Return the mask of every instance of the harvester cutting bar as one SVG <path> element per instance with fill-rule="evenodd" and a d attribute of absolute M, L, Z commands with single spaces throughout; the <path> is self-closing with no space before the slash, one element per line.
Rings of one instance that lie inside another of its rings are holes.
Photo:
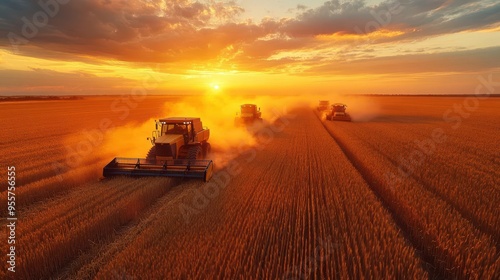
<path fill-rule="evenodd" d="M 142 158 L 115 158 L 103 168 L 103 176 L 107 177 L 120 175 L 139 176 L 179 177 L 192 178 L 198 178 L 203 179 L 206 183 L 212 177 L 213 163 L 211 160 L 191 160 L 187 159 L 167 160 L 150 160 Z"/>

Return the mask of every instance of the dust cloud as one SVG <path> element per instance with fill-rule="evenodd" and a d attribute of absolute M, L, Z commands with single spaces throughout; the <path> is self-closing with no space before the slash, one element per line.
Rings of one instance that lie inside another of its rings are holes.
<path fill-rule="evenodd" d="M 319 100 L 328 100 L 332 103 L 340 102 L 348 104 L 348 110 L 354 121 L 367 121 L 375 117 L 378 113 L 379 107 L 371 99 L 364 97 L 342 97 L 334 95 L 271 96 L 237 96 L 220 93 L 212 93 L 199 96 L 189 96 L 177 99 L 170 99 L 164 103 L 162 113 L 143 123 L 132 123 L 107 131 L 105 139 L 99 157 L 107 156 L 110 160 L 114 157 L 145 157 L 152 144 L 145 139 L 150 136 L 155 127 L 155 120 L 167 117 L 200 117 L 204 127 L 210 128 L 210 135 L 209 142 L 212 147 L 212 152 L 209 156 L 219 168 L 248 148 L 259 144 L 255 134 L 261 127 L 273 122 L 277 119 L 286 115 L 295 108 L 316 108 Z M 240 110 L 240 105 L 245 103 L 256 104 L 261 110 L 264 122 L 250 127 L 235 125 L 234 121 Z"/>
<path fill-rule="evenodd" d="M 227 162 L 236 157 L 243 151 L 258 144 L 255 132 L 266 123 L 272 122 L 288 113 L 294 107 L 300 106 L 300 101 L 293 98 L 283 97 L 260 96 L 256 97 L 233 96 L 222 94 L 213 93 L 194 97 L 187 97 L 179 102 L 170 102 L 165 104 L 163 117 L 170 116 L 200 117 L 204 126 L 210 128 L 210 137 L 209 141 L 212 147 L 212 153 L 210 157 L 218 167 L 223 167 Z M 240 112 L 240 105 L 246 103 L 255 104 L 261 109 L 262 118 L 266 121 L 260 124 L 255 124 L 251 127 L 235 125 L 235 119 Z"/>
<path fill-rule="evenodd" d="M 381 108 L 377 101 L 373 98 L 365 96 L 348 96 L 350 97 L 345 97 L 341 99 L 340 103 L 344 103 L 348 106 L 346 111 L 351 115 L 351 117 L 354 122 L 367 122 L 372 120 L 378 116 L 381 112 Z"/>
<path fill-rule="evenodd" d="M 144 158 L 147 154 L 152 145 L 147 139 L 155 128 L 155 120 L 167 117 L 200 117 L 204 126 L 210 129 L 210 137 L 209 142 L 212 146 L 212 151 L 208 158 L 214 161 L 217 168 L 223 168 L 228 162 L 256 145 L 263 145 L 259 141 L 258 132 L 261 128 L 273 123 L 279 118 L 294 115 L 293 110 L 297 108 L 316 109 L 319 100 L 328 100 L 332 103 L 340 102 L 347 104 L 349 113 L 354 122 L 370 121 L 379 114 L 380 106 L 371 98 L 364 96 L 316 95 L 305 94 L 298 96 L 242 96 L 228 95 L 221 93 L 211 93 L 200 96 L 191 96 L 175 98 L 166 98 L 158 107 L 163 107 L 160 114 L 152 115 L 150 119 L 144 122 L 130 122 L 126 125 L 109 128 L 104 131 L 97 128 L 77 133 L 62 143 L 66 150 L 65 160 L 53 164 L 57 175 L 66 174 L 64 178 L 71 177 L 86 179 L 90 176 L 100 176 L 103 166 L 116 157 Z M 252 126 L 237 126 L 234 122 L 241 105 L 246 103 L 255 104 L 261 109 L 263 121 Z"/>
<path fill-rule="evenodd" d="M 152 131 L 155 130 L 155 121 L 152 117 L 151 119 L 141 124 L 132 122 L 124 126 L 117 127 L 107 131 L 105 139 L 102 145 L 102 153 L 109 157 L 111 156 L 110 160 L 114 157 L 144 158 L 152 146 L 151 142 L 146 139 L 152 136 Z"/>
<path fill-rule="evenodd" d="M 212 147 L 212 152 L 209 158 L 213 160 L 217 167 L 223 167 L 227 162 L 236 157 L 245 150 L 259 144 L 255 134 L 261 127 L 273 122 L 277 119 L 286 115 L 295 107 L 309 107 L 313 101 L 306 97 L 260 96 L 249 97 L 228 95 L 220 93 L 212 93 L 199 96 L 189 96 L 177 99 L 168 99 L 164 102 L 162 112 L 143 123 L 130 123 L 126 125 L 107 130 L 103 142 L 94 154 L 95 157 L 111 159 L 115 157 L 145 157 L 152 145 L 147 139 L 155 128 L 155 120 L 167 117 L 200 117 L 204 127 L 210 128 L 210 135 L 209 142 Z M 240 105 L 247 103 L 256 104 L 261 110 L 264 122 L 250 127 L 235 125 L 235 119 L 240 112 Z"/>

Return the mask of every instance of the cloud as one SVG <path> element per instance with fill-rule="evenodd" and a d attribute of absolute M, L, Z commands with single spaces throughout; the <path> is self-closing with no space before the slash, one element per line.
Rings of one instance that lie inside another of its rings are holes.
<path fill-rule="evenodd" d="M 391 0 L 385 1 L 375 6 L 367 6 L 364 1 L 357 0 L 346 2 L 341 2 L 337 0 L 326 1 L 321 7 L 307 10 L 294 19 L 288 21 L 282 31 L 294 37 L 302 37 L 333 34 L 367 34 L 383 29 L 406 31 L 410 30 L 419 32 L 412 33 L 411 37 L 420 37 L 483 28 L 500 23 L 500 4 L 493 1 L 484 1 L 474 0 L 470 1 L 460 0 L 455 1 L 445 0 Z"/>
<path fill-rule="evenodd" d="M 97 0 L 81 1 L 71 1 L 67 4 L 53 8 L 54 16 L 49 18 L 46 26 L 38 27 L 33 22 L 33 15 L 43 10 L 36 1 L 24 0 L 19 1 L 8 0 L 0 2 L 0 24 L 2 44 L 10 44 L 6 37 L 9 33 L 28 40 L 30 44 L 61 52 L 98 56 L 127 61 L 150 61 L 161 62 L 183 59 L 203 54 L 208 58 L 215 56 L 221 49 L 240 40 L 253 40 L 258 27 L 233 23 L 232 19 L 243 11 L 232 1 L 221 2 L 211 1 L 199 2 L 184 0 L 166 1 L 101 1 Z M 35 28 L 25 27 L 27 24 Z M 36 35 L 31 38 L 31 33 Z"/>
<path fill-rule="evenodd" d="M 346 63 L 341 62 L 331 63 L 326 63 L 323 65 L 310 68 L 307 72 L 311 74 L 321 73 L 325 75 L 378 74 L 408 74 L 438 72 L 451 73 L 468 72 L 472 73 L 496 69 L 500 69 L 500 61 L 497 57 L 500 52 L 500 47 L 495 47 L 480 49 L 428 54 L 401 55 L 357 60 Z"/>
<path fill-rule="evenodd" d="M 123 93 L 123 90 L 132 88 L 137 85 L 137 82 L 125 78 L 105 77 L 99 77 L 95 75 L 80 71 L 65 73 L 46 69 L 36 68 L 32 68 L 29 70 L 0 70 L 0 75 L 2 78 L 2 83 L 0 86 L 0 92 L 4 93 L 31 94 L 47 94 L 51 95 L 55 93 L 61 92 L 65 94 L 73 94 L 77 95 L 84 94 L 88 94 L 92 95 L 99 94 L 108 94 Z"/>
<path fill-rule="evenodd" d="M 372 44 L 422 39 L 431 36 L 488 28 L 500 24 L 500 3 L 494 0 L 388 0 L 371 7 L 361 0 L 347 1 L 331 0 L 316 8 L 308 8 L 302 5 L 297 6 L 297 14 L 290 19 L 267 18 L 258 23 L 239 20 L 243 10 L 235 1 L 151 0 L 124 1 L 102 0 L 73 1 L 59 5 L 58 12 L 48 18 L 47 26 L 37 28 L 36 36 L 30 38 L 27 46 L 19 46 L 19 54 L 57 59 L 89 61 L 89 57 L 103 59 L 110 59 L 138 63 L 158 63 L 192 65 L 206 64 L 224 67 L 236 67 L 241 70 L 272 69 L 289 66 L 293 62 L 308 62 L 303 58 L 274 58 L 278 53 L 308 50 L 319 51 L 339 47 L 349 47 L 354 43 L 345 34 L 353 34 L 367 37 Z M 33 22 L 33 15 L 43 10 L 36 0 L 2 0 L 0 4 L 0 43 L 7 49 L 10 44 L 7 34 L 15 34 L 22 38 L 26 20 Z M 322 40 L 317 36 L 339 34 L 334 40 Z M 57 3 L 56 0 L 42 0 L 43 3 Z M 371 54 L 363 54 L 366 59 Z M 384 36 L 371 36 L 375 34 Z"/>

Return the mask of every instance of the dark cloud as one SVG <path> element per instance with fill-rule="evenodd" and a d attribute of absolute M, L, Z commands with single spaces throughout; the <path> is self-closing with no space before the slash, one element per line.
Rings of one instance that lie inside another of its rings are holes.
<path fill-rule="evenodd" d="M 354 32 L 353 27 L 367 21 L 365 20 L 369 18 L 369 9 L 365 6 L 363 1 L 356 0 L 351 2 L 346 2 L 340 5 L 339 1 L 329 1 L 318 8 L 308 10 L 299 15 L 298 17 L 287 22 L 282 31 L 294 37 L 303 37 L 320 35 L 325 34 L 331 34 L 339 32 L 345 33 L 346 32 L 350 33 Z"/>
<path fill-rule="evenodd" d="M 381 29 L 398 30 L 418 30 L 411 36 L 424 36 L 462 31 L 486 27 L 500 22 L 500 4 L 493 1 L 465 0 L 452 1 L 448 0 L 388 0 L 374 7 L 368 6 L 362 1 L 358 0 L 346 2 L 341 2 L 337 0 L 326 1 L 321 7 L 307 10 L 296 18 L 291 20 L 283 27 L 283 31 L 291 36 L 296 36 L 300 37 L 333 34 L 337 33 L 344 34 L 367 34 Z"/>
<path fill-rule="evenodd" d="M 29 44 L 62 52 L 107 57 L 128 61 L 168 61 L 187 58 L 202 54 L 206 57 L 215 56 L 219 50 L 242 40 L 252 40 L 259 35 L 258 27 L 244 24 L 235 24 L 231 20 L 243 11 L 231 1 L 222 3 L 213 1 L 202 3 L 185 0 L 165 1 L 101 1 L 97 0 L 79 1 L 70 1 L 66 4 L 60 4 L 55 0 L 41 0 L 45 3 L 52 2 L 53 17 L 49 17 L 45 24 L 35 24 L 33 15 L 44 11 L 37 1 L 31 0 L 12 1 L 7 0 L 0 3 L 0 27 L 2 44 L 7 45 L 13 41 L 18 45 L 28 40 Z"/>
<path fill-rule="evenodd" d="M 254 60 L 264 60 L 281 51 L 292 51 L 306 48 L 315 49 L 342 44 L 341 40 L 333 42 L 318 42 L 316 35 L 370 33 L 381 28 L 405 32 L 399 36 L 381 39 L 373 43 L 423 38 L 436 35 L 485 28 L 500 23 L 500 2 L 489 0 L 388 0 L 374 7 L 366 5 L 364 1 L 327 1 L 322 6 L 312 9 L 298 6 L 299 13 L 293 19 L 266 19 L 259 23 L 237 21 L 243 10 L 233 1 L 151 0 L 132 1 L 94 0 L 41 0 L 42 3 L 69 2 L 65 4 L 58 4 L 58 10 L 48 17 L 47 26 L 35 27 L 34 37 L 24 36 L 28 29 L 26 21 L 33 22 L 33 16 L 43 11 L 37 0 L 1 0 L 0 5 L 0 42 L 6 49 L 10 49 L 10 40 L 20 44 L 18 50 L 22 54 L 57 59 L 57 52 L 62 59 L 88 60 L 88 57 L 107 58 L 139 63 L 157 62 L 172 63 L 180 61 L 198 63 L 231 59 L 244 69 L 259 65 L 275 65 L 281 61 L 258 62 Z M 281 63 L 289 63 L 286 59 Z"/>

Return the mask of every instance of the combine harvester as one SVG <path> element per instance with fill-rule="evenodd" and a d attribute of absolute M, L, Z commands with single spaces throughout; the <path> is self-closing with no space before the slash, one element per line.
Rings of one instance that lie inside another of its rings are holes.
<path fill-rule="evenodd" d="M 348 107 L 344 104 L 340 103 L 337 103 L 333 104 L 331 108 L 332 108 L 328 115 L 327 113 L 326 119 L 332 121 L 346 121 L 350 123 L 351 119 L 350 115 L 346 113 L 346 108 Z"/>
<path fill-rule="evenodd" d="M 322 111 L 324 111 L 328 110 L 330 102 L 327 100 L 322 100 L 320 101 L 319 102 L 319 106 L 318 104 L 317 110 L 321 112 Z"/>
<path fill-rule="evenodd" d="M 263 121 L 261 115 L 260 108 L 257 108 L 257 105 L 253 104 L 245 104 L 241 105 L 241 110 L 240 115 L 235 118 L 235 124 L 236 126 L 253 124 L 257 122 L 261 122 Z"/>
<path fill-rule="evenodd" d="M 178 117 L 161 119 L 156 122 L 156 129 L 152 133 L 152 137 L 148 139 L 153 145 L 145 158 L 115 158 L 103 168 L 103 176 L 107 177 L 119 175 L 142 176 L 177 177 L 190 178 L 198 178 L 203 179 L 206 183 L 212 177 L 213 169 L 213 164 L 212 160 L 204 160 L 210 151 L 211 146 L 207 141 L 210 135 L 210 130 L 203 127 L 200 118 L 189 118 Z"/>

